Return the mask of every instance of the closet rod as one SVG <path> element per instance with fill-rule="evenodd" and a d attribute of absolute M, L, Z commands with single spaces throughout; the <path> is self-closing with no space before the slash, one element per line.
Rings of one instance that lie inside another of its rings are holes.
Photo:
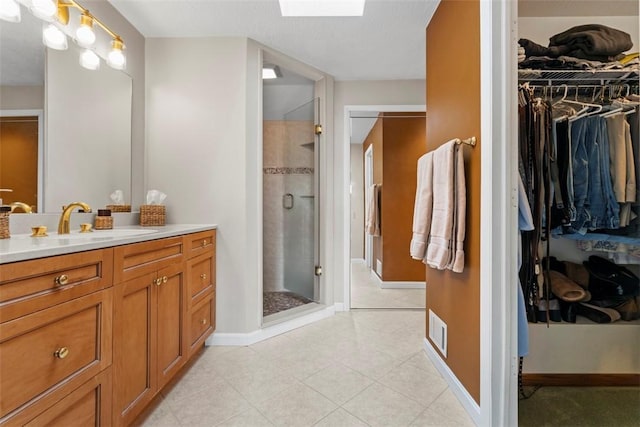
<path fill-rule="evenodd" d="M 455 143 L 458 145 L 461 144 L 465 144 L 474 147 L 476 146 L 476 137 L 474 136 L 471 137 L 466 139 L 462 139 L 462 140 L 458 138 L 455 139 Z"/>

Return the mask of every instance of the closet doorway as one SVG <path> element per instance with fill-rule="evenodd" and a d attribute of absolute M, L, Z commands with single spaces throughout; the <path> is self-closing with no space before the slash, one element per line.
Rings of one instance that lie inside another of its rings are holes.
<path fill-rule="evenodd" d="M 349 123 L 345 124 L 349 130 L 350 174 L 349 190 L 350 198 L 350 225 L 349 294 L 350 308 L 379 309 L 424 309 L 425 303 L 424 264 L 409 257 L 409 247 L 411 236 L 413 205 L 416 185 L 416 167 L 418 158 L 425 152 L 426 117 L 423 106 L 347 106 Z"/>
<path fill-rule="evenodd" d="M 318 137 L 315 127 L 317 120 L 319 101 L 314 95 L 315 82 L 278 65 L 264 62 L 263 67 L 263 323 L 277 320 L 306 308 L 319 301 L 319 282 L 316 269 L 318 256 L 318 209 L 316 196 L 318 192 Z"/>

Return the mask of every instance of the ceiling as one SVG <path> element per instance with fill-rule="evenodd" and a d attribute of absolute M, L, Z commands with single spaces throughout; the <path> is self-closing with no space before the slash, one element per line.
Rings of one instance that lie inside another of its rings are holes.
<path fill-rule="evenodd" d="M 367 0 L 363 17 L 281 17 L 278 0 L 108 0 L 124 17 L 146 37 L 187 37 L 232 36 L 248 37 L 329 74 L 338 80 L 425 79 L 425 29 L 437 5 L 437 0 Z"/>

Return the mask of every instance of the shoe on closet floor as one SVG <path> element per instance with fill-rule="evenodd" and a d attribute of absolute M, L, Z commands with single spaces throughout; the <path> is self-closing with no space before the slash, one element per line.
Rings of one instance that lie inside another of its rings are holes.
<path fill-rule="evenodd" d="M 621 316 L 619 312 L 614 309 L 609 308 L 601 307 L 588 303 L 580 302 L 578 306 L 577 314 L 585 317 L 594 322 L 599 323 L 611 323 L 620 320 Z"/>

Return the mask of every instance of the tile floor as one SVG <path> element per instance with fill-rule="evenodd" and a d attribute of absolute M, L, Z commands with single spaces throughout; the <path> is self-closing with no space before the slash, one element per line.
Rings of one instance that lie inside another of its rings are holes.
<path fill-rule="evenodd" d="M 345 312 L 247 347 L 206 347 L 196 360 L 160 398 L 143 421 L 143 426 L 325 426 L 474 426 L 471 420 L 423 351 L 425 316 L 423 310 L 354 310 Z"/>
<path fill-rule="evenodd" d="M 424 289 L 381 289 L 377 280 L 373 278 L 370 270 L 363 262 L 351 262 L 351 308 L 424 308 L 426 302 Z"/>

